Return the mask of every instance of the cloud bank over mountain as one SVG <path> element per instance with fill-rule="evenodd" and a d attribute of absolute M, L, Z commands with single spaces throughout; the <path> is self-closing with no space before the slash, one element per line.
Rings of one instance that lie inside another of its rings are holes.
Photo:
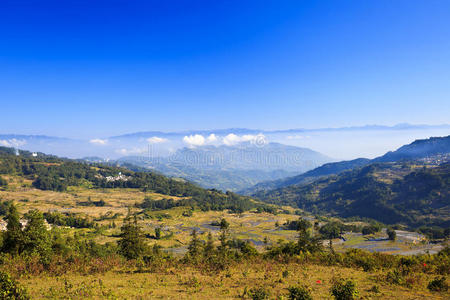
<path fill-rule="evenodd" d="M 210 146 L 238 146 L 242 143 L 249 143 L 260 147 L 270 143 L 278 143 L 292 146 L 309 148 L 336 159 L 348 160 L 360 157 L 373 158 L 383 154 L 393 148 L 397 148 L 414 140 L 426 138 L 433 136 L 445 136 L 450 134 L 450 125 L 418 125 L 400 124 L 393 126 L 370 125 L 357 127 L 279 130 L 269 131 L 254 129 L 236 128 L 212 130 L 200 130 L 176 132 L 161 132 L 155 131 L 132 133 L 124 135 L 107 137 L 95 137 L 89 140 L 75 139 L 32 135 L 0 134 L 0 145 L 32 151 L 39 151 L 72 158 L 77 158 L 94 155 L 100 157 L 114 159 L 124 156 L 134 155 L 159 156 L 167 156 L 184 147 L 191 148 Z"/>

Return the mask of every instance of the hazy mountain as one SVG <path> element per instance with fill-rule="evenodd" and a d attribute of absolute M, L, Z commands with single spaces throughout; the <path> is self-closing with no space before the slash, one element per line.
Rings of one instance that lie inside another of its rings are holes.
<path fill-rule="evenodd" d="M 331 160 L 331 159 L 319 153 L 309 149 L 273 143 L 258 145 L 250 142 L 246 142 L 233 146 L 206 146 L 191 148 L 183 148 L 168 157 L 147 158 L 143 157 L 124 157 L 118 160 L 119 163 L 127 162 L 139 166 L 158 171 L 166 175 L 180 177 L 195 182 L 204 187 L 226 190 L 237 190 L 249 187 L 261 181 L 277 179 L 309 170 Z"/>

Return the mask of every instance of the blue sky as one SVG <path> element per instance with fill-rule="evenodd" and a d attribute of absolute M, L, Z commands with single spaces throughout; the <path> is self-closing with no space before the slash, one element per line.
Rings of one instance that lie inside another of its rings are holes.
<path fill-rule="evenodd" d="M 450 107 L 450 0 L 303 1 L 131 1 L 93 1 L 40 1 L 2 0 L 0 4 L 0 133 L 41 134 L 74 137 L 93 137 L 115 135 L 130 132 L 156 130 L 169 131 L 239 127 L 270 129 L 332 127 L 370 124 L 423 123 L 432 124 L 449 123 Z"/>

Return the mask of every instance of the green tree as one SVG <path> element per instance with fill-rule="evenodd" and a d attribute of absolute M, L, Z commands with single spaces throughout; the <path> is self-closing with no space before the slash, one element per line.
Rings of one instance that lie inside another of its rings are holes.
<path fill-rule="evenodd" d="M 321 240 L 317 237 L 312 236 L 308 230 L 311 226 L 311 223 L 305 220 L 301 219 L 300 218 L 297 224 L 297 230 L 299 235 L 298 237 L 297 244 L 297 248 L 298 252 L 310 252 L 312 253 L 317 252 L 322 250 L 322 247 Z"/>
<path fill-rule="evenodd" d="M 2 251 L 16 255 L 22 251 L 23 247 L 23 237 L 22 226 L 20 220 L 19 214 L 17 208 L 13 203 L 9 207 L 8 212 L 6 217 L 7 223 L 7 228 L 3 242 Z"/>
<path fill-rule="evenodd" d="M 307 232 L 308 229 L 312 226 L 310 222 L 304 219 L 300 218 L 299 219 L 297 222 L 297 231 L 302 232 Z"/>
<path fill-rule="evenodd" d="M 156 227 L 155 230 L 155 238 L 159 240 L 161 237 L 161 229 L 160 227 Z"/>
<path fill-rule="evenodd" d="M 222 218 L 221 222 L 220 223 L 220 229 L 223 230 L 228 230 L 229 226 L 229 223 L 225 220 L 227 219 Z"/>
<path fill-rule="evenodd" d="M 146 247 L 141 227 L 138 224 L 136 215 L 133 217 L 128 217 L 124 224 L 121 228 L 121 237 L 118 243 L 121 254 L 128 259 L 137 259 L 141 257 L 146 252 Z"/>
<path fill-rule="evenodd" d="M 27 224 L 23 232 L 24 247 L 24 251 L 28 253 L 37 253 L 44 258 L 48 258 L 51 253 L 51 242 L 50 235 L 45 224 L 44 219 L 42 213 L 37 210 L 31 210 L 24 216 L 27 220 Z"/>
<path fill-rule="evenodd" d="M 319 231 L 325 239 L 333 239 L 338 238 L 341 236 L 342 228 L 342 224 L 341 224 L 337 222 L 330 222 L 325 225 L 321 227 Z"/>
<path fill-rule="evenodd" d="M 203 250 L 203 256 L 206 257 L 210 257 L 214 255 L 215 248 L 214 245 L 214 241 L 211 232 L 209 232 L 207 238 L 207 240 L 205 246 Z"/>
<path fill-rule="evenodd" d="M 201 252 L 201 248 L 202 244 L 197 235 L 197 231 L 194 229 L 191 234 L 192 238 L 189 244 L 188 249 L 188 256 L 191 261 L 198 262 L 200 258 Z"/>
<path fill-rule="evenodd" d="M 220 245 L 218 249 L 220 254 L 223 255 L 225 255 L 227 251 L 228 247 L 229 227 L 229 223 L 224 219 L 222 219 L 220 223 L 220 233 L 219 237 Z"/>

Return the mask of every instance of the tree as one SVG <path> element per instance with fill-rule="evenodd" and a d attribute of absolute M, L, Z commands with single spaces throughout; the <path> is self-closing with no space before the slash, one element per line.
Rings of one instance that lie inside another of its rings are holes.
<path fill-rule="evenodd" d="M 341 224 L 337 222 L 330 222 L 325 225 L 321 227 L 319 231 L 325 239 L 329 239 L 329 240 L 333 239 L 338 238 L 341 236 L 342 228 L 342 224 Z"/>
<path fill-rule="evenodd" d="M 30 253 L 37 253 L 43 258 L 48 258 L 51 253 L 51 242 L 49 233 L 46 227 L 42 213 L 37 210 L 30 210 L 25 216 L 27 220 L 27 224 L 23 232 L 24 246 L 24 251 Z"/>
<path fill-rule="evenodd" d="M 311 227 L 311 223 L 308 221 L 301 218 L 299 218 L 299 220 L 297 222 L 297 231 L 301 232 L 305 232 Z"/>
<path fill-rule="evenodd" d="M 14 254 L 18 254 L 22 251 L 23 245 L 23 238 L 22 225 L 21 225 L 18 211 L 15 205 L 11 204 L 9 207 L 8 212 L 6 217 L 7 223 L 7 231 L 6 231 L 2 249 L 3 252 Z"/>
<path fill-rule="evenodd" d="M 198 237 L 197 235 L 197 231 L 194 229 L 191 234 L 192 238 L 190 244 L 189 242 L 188 251 L 188 256 L 191 261 L 198 262 L 200 257 L 201 251 L 201 242 Z"/>
<path fill-rule="evenodd" d="M 229 223 L 225 220 L 227 219 L 222 218 L 222 219 L 220 223 L 220 229 L 223 230 L 227 230 L 229 227 Z"/>
<path fill-rule="evenodd" d="M 220 235 L 219 237 L 220 245 L 218 249 L 220 253 L 221 254 L 225 256 L 228 245 L 228 239 L 229 231 L 228 233 L 229 223 L 223 218 L 220 223 Z"/>
<path fill-rule="evenodd" d="M 119 248 L 122 255 L 128 259 L 135 259 L 139 258 L 144 254 L 146 250 L 146 246 L 144 240 L 141 227 L 138 224 L 136 215 L 132 218 L 128 217 L 124 224 L 121 228 L 121 238 L 118 242 Z"/>
<path fill-rule="evenodd" d="M 214 245 L 214 241 L 211 232 L 209 232 L 208 235 L 207 240 L 205 246 L 203 250 L 203 253 L 204 257 L 211 257 L 214 253 L 215 248 Z"/>
<path fill-rule="evenodd" d="M 394 241 L 396 240 L 396 231 L 391 228 L 388 228 L 387 231 L 388 239 Z"/>
<path fill-rule="evenodd" d="M 311 253 L 320 251 L 322 248 L 321 240 L 318 238 L 313 236 L 308 232 L 308 228 L 311 227 L 311 223 L 305 220 L 301 219 L 300 218 L 297 224 L 297 230 L 299 234 L 297 244 L 297 248 L 298 252 L 311 252 Z"/>
<path fill-rule="evenodd" d="M 155 238 L 159 240 L 161 237 L 161 229 L 162 228 L 158 227 L 156 228 L 155 229 Z"/>

